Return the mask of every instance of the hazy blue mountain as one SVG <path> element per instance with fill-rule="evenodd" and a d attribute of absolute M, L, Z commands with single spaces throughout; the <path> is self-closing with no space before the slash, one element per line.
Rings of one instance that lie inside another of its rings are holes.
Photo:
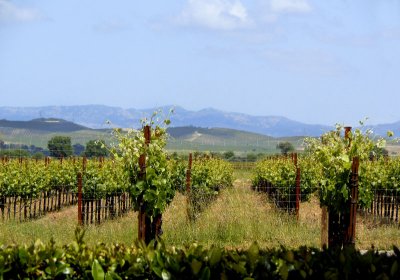
<path fill-rule="evenodd" d="M 263 134 L 275 137 L 298 136 L 319 136 L 324 132 L 330 130 L 330 126 L 314 124 L 307 124 L 296 121 L 280 116 L 254 116 L 246 114 L 220 111 L 212 108 L 208 108 L 197 111 L 190 111 L 180 107 L 175 107 L 175 113 L 171 115 L 172 127 L 193 126 L 198 127 L 209 128 L 214 127 L 234 129 Z M 80 106 L 57 106 L 35 107 L 0 107 L 0 119 L 15 120 L 30 120 L 40 118 L 58 118 L 73 122 L 86 127 L 95 128 L 126 127 L 132 127 L 136 128 L 140 126 L 140 120 L 144 117 L 148 117 L 157 109 L 153 108 L 141 110 L 137 109 L 126 109 L 115 107 L 100 105 L 84 105 Z M 393 130 L 396 135 L 400 135 L 400 122 L 395 123 L 372 126 L 371 127 L 375 132 L 384 136 L 387 130 Z M 166 106 L 161 108 L 166 116 L 172 106 Z M 105 124 L 108 120 L 112 124 Z"/>
<path fill-rule="evenodd" d="M 399 121 L 397 122 L 396 122 L 388 124 L 383 124 L 372 126 L 367 126 L 367 128 L 369 128 L 377 135 L 386 136 L 388 131 L 392 131 L 396 134 L 393 136 L 397 138 L 400 137 L 400 121 Z"/>

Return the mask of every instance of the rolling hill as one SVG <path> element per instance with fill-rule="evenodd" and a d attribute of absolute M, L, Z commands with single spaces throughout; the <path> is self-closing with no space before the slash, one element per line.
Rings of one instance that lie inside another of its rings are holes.
<path fill-rule="evenodd" d="M 301 145 L 303 138 L 290 137 L 283 140 L 282 139 L 249 132 L 232 129 L 222 128 L 204 128 L 191 126 L 185 127 L 174 127 L 168 128 L 169 139 L 167 148 L 172 151 L 234 151 L 242 153 L 277 153 L 276 146 L 280 141 L 290 141 L 296 146 Z M 48 119 L 42 118 L 29 121 L 0 121 L 0 140 L 11 143 L 15 143 L 29 145 L 34 145 L 38 147 L 46 148 L 48 141 L 54 136 L 59 135 L 70 136 L 73 144 L 79 143 L 85 145 L 89 140 L 102 139 L 108 142 L 112 141 L 111 129 L 91 129 L 60 119 Z"/>
<path fill-rule="evenodd" d="M 67 121 L 62 119 L 51 118 L 45 119 L 47 118 L 38 118 L 40 119 L 35 119 L 28 121 L 12 121 L 4 119 L 0 120 L 0 127 L 7 128 L 35 130 L 53 132 L 70 132 L 84 130 L 90 130 L 90 128 Z"/>
<path fill-rule="evenodd" d="M 173 127 L 191 126 L 200 127 L 221 127 L 257 133 L 276 137 L 293 136 L 317 136 L 331 128 L 328 126 L 306 124 L 288 119 L 280 116 L 254 116 L 238 113 L 226 112 L 210 108 L 197 111 L 190 111 L 180 107 L 175 107 L 175 113 L 170 116 Z M 142 110 L 134 109 L 125 109 L 101 105 L 86 105 L 84 106 L 58 106 L 36 107 L 0 107 L 0 119 L 17 120 L 29 120 L 39 118 L 61 118 L 91 128 L 130 127 L 137 127 L 140 123 L 140 119 L 150 115 L 159 108 L 154 108 Z M 160 108 L 163 112 L 168 112 L 173 106 L 167 106 Z M 110 121 L 112 125 L 106 124 L 106 121 Z"/>
<path fill-rule="evenodd" d="M 172 127 L 186 127 L 190 126 L 206 128 L 220 127 L 245 131 L 276 137 L 311 136 L 318 136 L 334 127 L 331 126 L 314 124 L 306 124 L 280 116 L 254 116 L 246 114 L 230 112 L 226 112 L 210 108 L 197 111 L 190 111 L 180 107 L 175 107 L 175 113 L 170 116 Z M 109 129 L 113 127 L 134 128 L 140 126 L 140 119 L 151 116 L 154 111 L 160 109 L 167 114 L 173 106 L 166 106 L 159 108 L 153 108 L 140 110 L 136 109 L 126 109 L 115 107 L 100 105 L 84 105 L 80 106 L 57 106 L 35 107 L 0 107 L 0 119 L 23 121 L 45 118 L 57 118 L 72 122 L 91 129 Z M 394 123 L 369 126 L 378 135 L 385 136 L 387 130 L 395 131 L 395 135 L 400 135 L 400 121 Z M 108 120 L 112 124 L 106 124 Z"/>

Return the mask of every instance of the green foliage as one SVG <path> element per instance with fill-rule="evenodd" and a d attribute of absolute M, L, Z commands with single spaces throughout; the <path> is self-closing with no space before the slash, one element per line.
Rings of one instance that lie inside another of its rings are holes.
<path fill-rule="evenodd" d="M 172 200 L 175 194 L 176 187 L 172 183 L 168 167 L 168 155 L 165 148 L 167 140 L 166 128 L 157 123 L 157 116 L 159 112 L 155 112 L 150 120 L 144 120 L 142 124 L 143 130 L 137 131 L 132 129 L 125 132 L 118 129 L 114 130 L 114 135 L 117 141 L 111 151 L 116 161 L 122 164 L 123 171 L 128 179 L 130 192 L 133 199 L 133 205 L 137 211 L 143 202 L 146 206 L 146 215 L 153 217 L 164 212 L 167 206 Z M 140 155 L 145 155 L 146 173 L 144 177 L 140 176 L 141 170 L 139 163 Z M 151 137 L 150 142 L 147 146 L 145 142 L 144 128 L 146 125 L 150 126 L 151 132 Z M 162 124 L 167 125 L 171 122 L 167 118 Z"/>
<path fill-rule="evenodd" d="M 322 176 L 319 181 L 320 189 L 320 201 L 322 205 L 328 206 L 330 211 L 339 212 L 344 212 L 349 210 L 346 204 L 350 197 L 350 177 L 352 162 L 353 158 L 358 157 L 360 161 L 360 169 L 359 173 L 362 175 L 365 168 L 365 164 L 369 159 L 370 155 L 376 147 L 380 148 L 384 147 L 385 142 L 382 138 L 374 142 L 371 136 L 372 132 L 368 130 L 364 132 L 360 129 L 357 129 L 353 132 L 349 132 L 348 138 L 344 138 L 344 127 L 340 125 L 336 125 L 336 130 L 326 133 L 318 139 L 312 138 L 305 139 L 306 148 L 306 152 L 318 162 L 321 166 L 322 172 Z M 370 201 L 366 198 L 372 198 L 368 189 L 360 187 L 360 206 L 364 207 L 368 205 Z"/>
<path fill-rule="evenodd" d="M 246 160 L 251 162 L 255 162 L 257 160 L 258 156 L 256 154 L 252 153 L 248 153 L 246 156 Z"/>
<path fill-rule="evenodd" d="M 32 157 L 34 159 L 40 160 L 44 158 L 46 156 L 41 152 L 37 152 L 33 154 Z"/>
<path fill-rule="evenodd" d="M 32 197 L 38 197 L 41 192 L 46 192 L 63 189 L 67 191 L 77 191 L 77 178 L 78 172 L 83 172 L 83 196 L 89 198 L 104 198 L 109 194 L 116 192 L 123 192 L 129 190 L 129 183 L 121 166 L 118 162 L 111 160 L 107 160 L 103 162 L 99 162 L 95 160 L 88 160 L 84 173 L 80 161 L 75 161 L 71 159 L 57 160 L 52 160 L 46 165 L 44 161 L 38 161 L 29 159 L 25 159 L 20 164 L 19 160 L 10 160 L 0 164 L 0 196 L 18 196 L 27 198 Z"/>
<path fill-rule="evenodd" d="M 13 158 L 17 158 L 22 157 L 27 158 L 25 157 L 30 157 L 30 155 L 29 151 L 21 149 L 11 149 L 9 150 L 0 150 L 0 156 L 5 156 Z"/>
<path fill-rule="evenodd" d="M 280 149 L 282 154 L 285 155 L 286 155 L 290 152 L 293 152 L 295 149 L 292 143 L 291 143 L 287 141 L 285 142 L 281 142 L 277 144 L 277 149 Z"/>
<path fill-rule="evenodd" d="M 125 192 L 129 191 L 129 182 L 125 172 L 123 170 L 123 166 L 118 162 L 114 160 L 109 160 L 102 162 L 98 162 L 94 160 L 87 162 L 86 168 L 83 174 L 82 190 L 85 198 L 94 198 L 96 199 L 105 198 L 109 195 Z"/>
<path fill-rule="evenodd" d="M 170 159 L 168 162 L 168 171 L 170 175 L 170 179 L 172 184 L 176 189 L 177 190 L 182 193 L 185 193 L 186 189 L 186 173 L 188 166 L 188 160 L 185 160 L 180 158 L 176 158 L 174 159 Z"/>
<path fill-rule="evenodd" d="M 224 158 L 228 160 L 234 158 L 235 155 L 233 151 L 227 151 L 223 153 Z"/>
<path fill-rule="evenodd" d="M 385 158 L 381 158 L 373 161 L 368 161 L 363 164 L 361 172 L 359 178 L 359 202 L 365 207 L 369 207 L 371 204 L 375 193 L 382 191 L 393 191 L 393 193 L 400 190 L 400 158 L 390 159 Z M 391 192 L 385 192 L 388 194 Z"/>
<path fill-rule="evenodd" d="M 2 195 L 11 197 L 14 196 L 19 196 L 23 198 L 37 197 L 42 192 L 47 192 L 53 190 L 65 189 L 66 190 L 76 190 L 77 166 L 71 159 L 71 161 L 63 160 L 63 162 L 56 160 L 50 161 L 47 167 L 44 161 L 39 161 L 28 159 L 26 159 L 21 162 L 18 160 L 10 160 L 1 164 L 0 165 L 0 196 Z"/>
<path fill-rule="evenodd" d="M 66 136 L 53 136 L 48 142 L 48 148 L 50 152 L 50 156 L 59 158 L 71 156 L 73 151 L 71 143 L 71 138 Z"/>
<path fill-rule="evenodd" d="M 103 140 L 91 140 L 86 143 L 85 153 L 84 151 L 85 156 L 90 157 L 104 157 L 108 156 L 109 153 L 107 147 L 106 149 L 105 141 Z"/>
<path fill-rule="evenodd" d="M 257 162 L 252 183 L 254 188 L 259 188 L 267 182 L 271 183 L 274 189 L 275 194 L 281 201 L 293 201 L 293 195 L 295 194 L 296 180 L 296 167 L 292 160 L 289 160 L 285 158 L 279 159 L 265 159 Z M 300 158 L 298 163 L 300 168 L 300 179 L 301 183 L 300 192 L 302 201 L 308 201 L 312 192 L 315 190 L 318 185 L 317 178 L 318 180 L 318 168 L 314 161 L 309 158 Z"/>
<path fill-rule="evenodd" d="M 374 147 L 370 154 L 370 160 L 379 159 L 383 157 L 388 157 L 389 155 L 389 154 L 388 150 L 383 147 L 379 147 L 375 146 Z"/>
<path fill-rule="evenodd" d="M 200 213 L 219 193 L 222 189 L 231 187 L 233 183 L 233 169 L 230 163 L 220 159 L 204 158 L 199 159 L 195 160 L 194 159 L 191 174 L 191 187 L 189 195 L 189 215 L 192 220 L 196 219 Z"/>
<path fill-rule="evenodd" d="M 147 247 L 140 242 L 130 247 L 123 244 L 114 244 L 106 245 L 102 243 L 90 248 L 83 242 L 83 232 L 76 230 L 76 241 L 62 247 L 58 246 L 51 240 L 47 243 L 38 241 L 30 245 L 0 245 L 0 279 L 156 279 L 332 279 L 400 279 L 400 250 L 394 246 L 394 253 L 390 255 L 372 250 L 362 254 L 353 248 L 349 247 L 342 249 L 327 249 L 321 250 L 313 248 L 303 247 L 293 250 L 282 247 L 278 249 L 261 250 L 255 242 L 246 250 L 225 249 L 213 246 L 207 250 L 195 243 L 185 248 L 166 247 L 161 240 L 156 247 L 151 243 Z"/>

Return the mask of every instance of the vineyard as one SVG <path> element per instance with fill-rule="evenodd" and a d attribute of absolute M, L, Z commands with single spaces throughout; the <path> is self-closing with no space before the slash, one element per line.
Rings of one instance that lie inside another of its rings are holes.
<path fill-rule="evenodd" d="M 299 197 L 300 201 L 310 201 L 312 194 L 319 195 L 321 191 L 320 184 L 324 179 L 322 172 L 323 168 L 319 162 L 310 157 L 299 157 L 297 166 L 291 157 L 278 157 L 276 158 L 269 158 L 258 162 L 255 167 L 255 175 L 253 179 L 253 189 L 259 191 L 266 192 L 271 200 L 275 203 L 277 207 L 285 210 L 291 212 L 295 211 L 296 193 L 296 169 L 300 170 L 300 190 Z M 359 183 L 358 211 L 365 216 L 369 216 L 376 221 L 385 222 L 399 223 L 400 193 L 400 158 L 382 158 L 377 160 L 366 161 L 360 166 Z"/>
<path fill-rule="evenodd" d="M 121 164 L 114 160 L 101 158 L 97 159 L 76 158 L 70 159 L 46 159 L 42 161 L 27 159 L 15 159 L 1 158 L 0 175 L 2 179 L 0 183 L 0 208 L 2 220 L 14 220 L 23 221 L 38 218 L 52 212 L 61 210 L 71 205 L 77 205 L 81 193 L 82 209 L 82 222 L 86 224 L 93 223 L 99 223 L 107 219 L 113 219 L 133 210 L 129 180 L 124 174 Z M 211 201 L 220 189 L 232 186 L 232 169 L 229 164 L 217 159 L 198 158 L 194 160 L 191 172 L 191 199 L 195 205 L 197 200 Z M 186 179 L 187 161 L 181 160 L 170 160 L 168 166 L 175 191 L 186 192 Z M 196 203 L 196 212 L 200 211 L 200 204 Z"/>
<path fill-rule="evenodd" d="M 244 163 L 234 164 L 206 155 L 184 158 L 171 158 L 165 151 L 165 130 L 148 126 L 139 132 L 128 132 L 128 136 L 116 133 L 121 139 L 109 158 L 46 158 L 42 160 L 1 158 L 0 169 L 0 209 L 3 228 L 10 227 L 11 231 L 41 222 L 56 224 L 55 217 L 62 220 L 60 228 L 67 227 L 70 219 L 74 226 L 79 225 L 101 231 L 102 224 L 115 227 L 117 231 L 110 235 L 111 239 L 125 231 L 135 222 L 136 238 L 130 233 L 129 240 L 137 240 L 150 245 L 146 251 L 156 247 L 159 242 L 171 245 L 181 244 L 187 246 L 199 240 L 208 246 L 220 242 L 223 247 L 250 245 L 255 241 L 263 242 L 285 238 L 278 243 L 287 246 L 320 246 L 318 231 L 323 245 L 339 249 L 348 245 L 354 248 L 356 239 L 364 245 L 377 243 L 373 234 L 363 240 L 366 231 L 376 232 L 382 226 L 381 236 L 388 233 L 398 236 L 400 197 L 400 159 L 377 156 L 369 150 L 376 145 L 357 130 L 353 134 L 341 135 L 342 127 L 320 139 L 310 139 L 303 154 L 293 154 L 283 157 L 269 157 L 252 164 Z M 93 279 L 96 273 L 112 272 L 104 262 L 101 266 L 96 258 L 91 261 Z M 194 275 L 203 275 L 206 280 L 208 271 L 199 269 Z M 233 177 L 246 172 L 251 180 Z M 161 271 L 146 271 L 147 275 L 154 273 L 160 278 Z M 55 213 L 70 213 L 65 217 L 56 216 Z M 250 250 L 259 250 L 257 245 L 253 245 Z M 275 272 L 280 269 L 280 264 L 276 263 Z M 398 242 L 398 237 L 388 241 Z M 322 241 L 325 234 L 328 241 Z M 364 220 L 356 220 L 357 215 Z M 372 229 L 368 221 L 374 224 Z M 356 231 L 361 227 L 363 232 Z"/>
<path fill-rule="evenodd" d="M 153 136 L 142 134 L 130 135 L 136 142 L 128 143 L 111 158 L 88 159 L 84 158 L 46 158 L 42 160 L 1 158 L 0 173 L 0 208 L 2 220 L 14 220 L 23 221 L 37 218 L 71 205 L 79 205 L 79 222 L 83 224 L 100 223 L 105 220 L 122 216 L 131 210 L 138 211 L 143 200 L 147 200 L 146 212 L 150 216 L 158 216 L 171 201 L 176 191 L 188 196 L 188 218 L 194 220 L 222 189 L 231 186 L 233 182 L 233 166 L 221 160 L 203 156 L 192 161 L 191 155 L 189 160 L 175 159 L 167 159 L 166 153 L 162 150 L 165 145 L 164 133 L 158 126 Z M 349 172 L 342 178 L 334 172 L 341 169 L 349 170 L 351 163 L 348 154 L 329 155 L 329 168 L 325 167 L 323 161 L 326 154 L 317 158 L 318 152 L 306 153 L 298 157 L 296 153 L 290 156 L 267 158 L 249 166 L 253 171 L 252 186 L 253 190 L 265 192 L 278 209 L 283 209 L 290 214 L 298 214 L 299 203 L 310 201 L 311 197 L 319 196 L 322 204 L 338 208 L 344 203 L 343 198 L 349 195 L 349 190 L 346 186 L 349 180 Z M 357 211 L 377 221 L 399 223 L 400 159 L 379 157 L 365 159 L 361 163 L 357 175 L 358 192 Z M 137 150 L 132 159 L 124 157 L 123 152 Z M 359 135 L 362 145 L 372 145 Z M 146 166 L 143 162 L 144 153 L 148 153 Z M 143 189 L 144 182 L 155 187 Z M 344 184 L 337 188 L 338 180 L 345 180 Z M 339 135 L 341 128 L 332 135 Z M 335 190 L 335 197 L 328 197 Z M 329 180 L 326 173 L 333 178 Z M 335 165 L 339 168 L 332 169 Z"/>

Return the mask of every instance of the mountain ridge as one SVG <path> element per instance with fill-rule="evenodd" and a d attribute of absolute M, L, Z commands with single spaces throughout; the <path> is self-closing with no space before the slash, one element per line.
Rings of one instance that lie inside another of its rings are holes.
<path fill-rule="evenodd" d="M 280 139 L 255 133 L 226 128 L 208 128 L 189 126 L 184 127 L 167 127 L 168 136 L 167 147 L 169 151 L 208 151 L 223 152 L 229 150 L 235 151 L 241 153 L 275 153 L 277 144 L 281 141 L 290 141 L 297 147 L 302 139 L 292 138 Z M 57 135 L 68 136 L 73 144 L 79 144 L 83 145 L 90 140 L 96 140 L 100 139 L 109 142 L 113 142 L 112 129 L 96 129 L 86 128 L 68 121 L 53 118 L 49 119 L 42 118 L 29 121 L 14 121 L 0 120 L 0 141 L 7 144 L 25 145 L 30 146 L 34 145 L 41 148 L 46 149 L 48 141 L 53 137 Z"/>
<path fill-rule="evenodd" d="M 140 126 L 140 120 L 144 117 L 150 117 L 154 111 L 161 109 L 167 116 L 170 109 L 174 108 L 175 113 L 170 116 L 172 123 L 172 127 L 192 126 L 201 127 L 222 127 L 262 134 L 275 137 L 298 136 L 316 136 L 332 128 L 324 125 L 311 125 L 291 120 L 285 117 L 277 116 L 254 116 L 242 113 L 228 112 L 223 111 L 212 108 L 206 108 L 196 111 L 191 111 L 179 106 L 163 106 L 158 108 L 140 109 L 131 108 L 127 109 L 103 105 L 78 105 L 76 106 L 53 106 L 31 107 L 0 107 L 0 119 L 17 120 L 30 120 L 40 118 L 60 118 L 91 128 L 132 127 L 136 127 Z M 105 123 L 110 120 L 111 126 Z"/>
<path fill-rule="evenodd" d="M 92 105 L 60 106 L 22 107 L 14 107 L 6 106 L 0 107 L 0 119 L 27 121 L 40 118 L 59 118 L 93 129 L 118 127 L 129 128 L 136 128 L 140 126 L 140 120 L 145 117 L 149 117 L 158 109 L 162 110 L 164 115 L 168 115 L 171 108 L 174 108 L 175 113 L 170 115 L 171 122 L 171 127 L 178 127 L 191 126 L 207 128 L 216 127 L 233 129 L 257 133 L 269 136 L 276 137 L 311 136 L 318 136 L 333 128 L 332 126 L 317 124 L 307 124 L 281 116 L 272 115 L 268 116 L 255 116 L 247 114 L 234 112 L 227 112 L 209 107 L 196 111 L 188 110 L 180 106 L 175 106 L 169 105 L 156 108 L 140 109 L 130 108 L 126 109 L 112 106 L 90 104 Z M 376 134 L 384 136 L 387 130 L 393 130 L 396 135 L 400 135 L 400 121 L 395 123 L 367 126 L 367 128 L 372 128 Z M 107 125 L 107 120 L 111 123 Z"/>

